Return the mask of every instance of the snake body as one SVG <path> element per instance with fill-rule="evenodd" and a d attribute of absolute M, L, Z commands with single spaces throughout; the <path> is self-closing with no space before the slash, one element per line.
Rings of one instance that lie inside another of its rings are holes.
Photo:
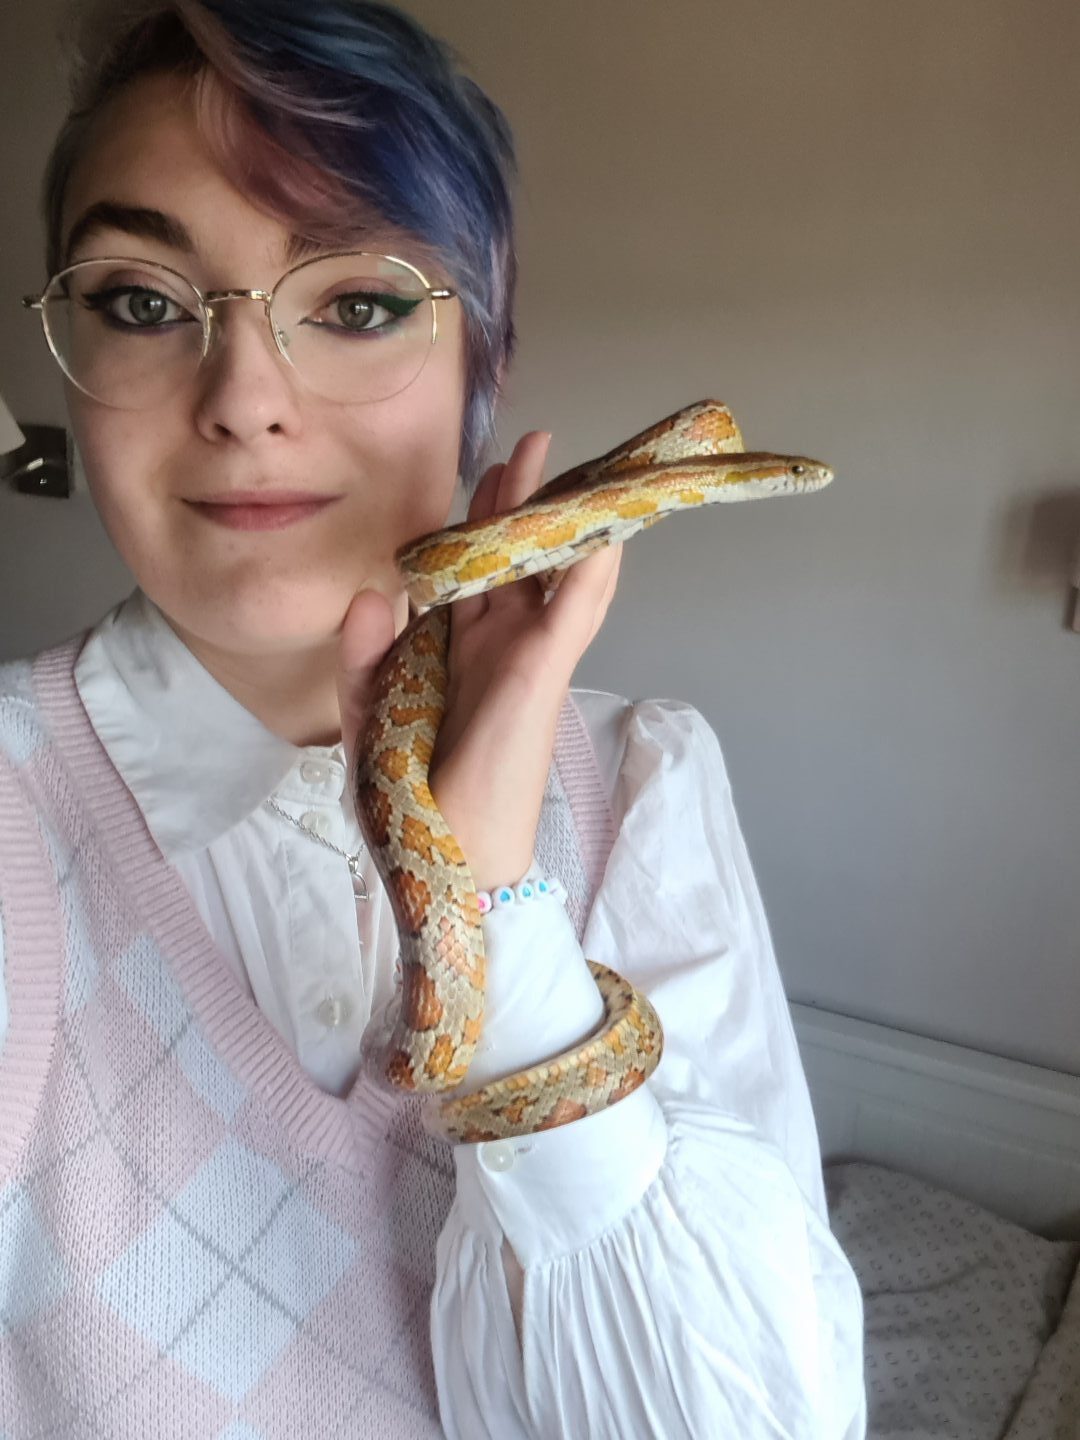
<path fill-rule="evenodd" d="M 747 451 L 729 409 L 715 401 L 688 406 L 599 458 L 556 477 L 516 510 L 441 530 L 404 548 L 397 557 L 407 592 L 418 614 L 397 639 L 379 673 L 354 767 L 356 808 L 378 871 L 390 897 L 401 940 L 401 1007 L 379 1063 L 389 1083 L 406 1091 L 449 1092 L 464 1083 L 484 1020 L 484 948 L 479 902 L 468 866 L 428 787 L 428 770 L 445 702 L 450 603 L 524 577 L 565 568 L 599 547 L 621 541 L 670 513 L 709 504 L 817 490 L 833 479 L 830 468 L 809 458 Z M 601 1030 L 565 1055 L 440 1103 L 435 1126 L 454 1141 L 479 1141 L 536 1131 L 581 1118 L 618 1101 L 642 1083 L 657 1065 L 663 1045 L 660 1021 L 646 997 L 613 971 L 590 965 L 606 1006 Z"/>

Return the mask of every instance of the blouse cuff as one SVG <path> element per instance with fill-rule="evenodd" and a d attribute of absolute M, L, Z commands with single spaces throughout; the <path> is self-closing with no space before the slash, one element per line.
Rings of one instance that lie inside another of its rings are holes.
<path fill-rule="evenodd" d="M 486 958 L 485 1012 L 481 1036 L 465 1082 L 456 1093 L 465 1095 L 485 1084 L 552 1058 L 577 1044 L 600 1026 L 604 1006 L 563 902 L 553 895 L 490 910 L 482 919 Z"/>
<path fill-rule="evenodd" d="M 554 1259 L 587 1246 L 625 1218 L 656 1178 L 667 1153 L 667 1128 L 662 1109 L 648 1086 L 642 1086 L 627 1098 L 601 1112 L 553 1130 L 512 1139 L 456 1147 L 457 1201 L 467 1227 L 490 1233 L 493 1221 L 509 1242 L 523 1268 Z"/>
<path fill-rule="evenodd" d="M 523 1267 L 580 1249 L 623 1220 L 655 1179 L 667 1152 L 667 1129 L 661 1107 L 645 1085 L 605 1111 L 545 1132 L 487 1143 L 458 1145 L 455 1149 L 459 1204 L 465 1224 L 476 1231 L 498 1230 L 507 1238 Z M 603 1021 L 603 1004 L 564 903 L 553 895 L 493 908 L 483 919 L 487 970 L 485 1016 L 481 1039 L 460 1094 L 558 1055 L 593 1033 Z"/>

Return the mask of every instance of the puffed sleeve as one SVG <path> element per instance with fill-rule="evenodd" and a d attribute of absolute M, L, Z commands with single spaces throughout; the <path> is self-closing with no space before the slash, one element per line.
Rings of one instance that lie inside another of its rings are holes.
<path fill-rule="evenodd" d="M 665 1056 L 650 1084 L 605 1113 L 523 1140 L 456 1148 L 458 1195 L 439 1244 L 432 1308 L 433 1350 L 444 1430 L 451 1440 L 523 1437 L 605 1440 L 789 1437 L 856 1440 L 865 1433 L 861 1299 L 855 1276 L 828 1228 L 812 1111 L 766 923 L 715 736 L 696 710 L 668 701 L 624 707 L 616 799 L 620 827 L 581 947 L 559 906 L 537 907 L 488 942 L 492 967 L 515 976 L 496 1021 L 515 1055 L 525 1002 L 534 1034 L 543 1036 L 559 986 L 545 981 L 527 1002 L 531 959 L 549 976 L 579 974 L 583 953 L 627 975 L 649 993 L 665 1025 Z"/>

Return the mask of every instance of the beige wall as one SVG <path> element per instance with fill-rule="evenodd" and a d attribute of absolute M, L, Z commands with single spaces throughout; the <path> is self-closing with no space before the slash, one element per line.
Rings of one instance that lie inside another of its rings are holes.
<path fill-rule="evenodd" d="M 801 450 L 833 462 L 839 479 L 825 495 L 674 520 L 629 550 L 621 595 L 579 681 L 638 694 L 668 694 L 694 701 L 720 731 L 791 998 L 1078 1072 L 1080 1001 L 1080 785 L 1076 778 L 1080 637 L 1065 628 L 1067 555 L 1080 530 L 1080 93 L 1080 8 L 1071 0 L 833 0 L 764 4 L 757 0 L 545 0 L 413 0 L 411 9 L 455 43 L 515 122 L 522 157 L 520 354 L 501 424 L 505 444 L 533 425 L 555 430 L 554 466 L 587 457 L 689 400 L 712 393 L 730 403 L 752 447 Z M 0 387 L 25 419 L 59 414 L 42 347 L 15 299 L 41 279 L 33 184 L 60 108 L 52 83 L 55 0 L 11 0 L 0 17 L 0 163 L 7 200 L 0 224 L 4 313 Z M 20 653 L 92 619 L 125 585 L 84 498 L 57 503 L 0 496 L 0 654 Z"/>

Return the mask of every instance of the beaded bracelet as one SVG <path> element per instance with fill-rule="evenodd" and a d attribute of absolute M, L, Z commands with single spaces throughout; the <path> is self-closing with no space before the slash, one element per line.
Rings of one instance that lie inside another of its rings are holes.
<path fill-rule="evenodd" d="M 529 875 L 516 886 L 501 886 L 492 892 L 478 891 L 477 895 L 481 916 L 486 915 L 493 910 L 548 897 L 560 899 L 565 903 L 566 891 L 556 878 Z"/>

